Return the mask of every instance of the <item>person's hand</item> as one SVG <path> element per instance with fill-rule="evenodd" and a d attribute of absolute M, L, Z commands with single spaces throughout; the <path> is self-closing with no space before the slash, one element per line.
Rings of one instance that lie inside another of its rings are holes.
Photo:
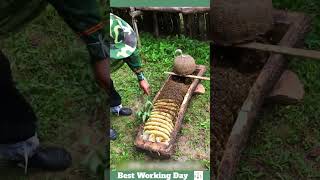
<path fill-rule="evenodd" d="M 150 91 L 149 82 L 148 84 L 147 80 L 141 80 L 143 81 L 139 81 L 140 88 L 143 90 L 146 95 L 150 95 Z"/>

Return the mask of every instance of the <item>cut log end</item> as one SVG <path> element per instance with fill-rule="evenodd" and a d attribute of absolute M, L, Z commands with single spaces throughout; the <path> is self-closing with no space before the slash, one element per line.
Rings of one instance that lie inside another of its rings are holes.
<path fill-rule="evenodd" d="M 201 84 L 199 83 L 196 88 L 194 92 L 195 95 L 200 94 L 204 94 L 205 92 L 205 87 Z"/>
<path fill-rule="evenodd" d="M 300 103 L 303 99 L 304 95 L 304 87 L 302 83 L 294 72 L 287 70 L 281 75 L 281 77 L 280 78 L 267 98 L 267 102 L 268 102 L 287 105 Z"/>

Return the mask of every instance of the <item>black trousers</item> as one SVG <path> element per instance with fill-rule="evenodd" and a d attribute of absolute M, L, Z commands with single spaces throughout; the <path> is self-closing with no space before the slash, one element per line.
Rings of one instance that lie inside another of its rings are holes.
<path fill-rule="evenodd" d="M 110 103 L 110 107 L 112 107 L 117 106 L 121 104 L 121 97 L 117 91 L 116 90 L 114 86 L 114 84 L 112 80 L 110 80 L 111 83 L 110 88 L 109 99 Z"/>
<path fill-rule="evenodd" d="M 8 60 L 0 50 L 0 144 L 5 144 L 14 143 L 25 140 L 29 138 L 35 134 L 36 130 L 36 124 L 37 118 L 29 103 L 25 99 L 21 94 L 16 87 L 12 77 L 11 71 L 10 64 Z"/>

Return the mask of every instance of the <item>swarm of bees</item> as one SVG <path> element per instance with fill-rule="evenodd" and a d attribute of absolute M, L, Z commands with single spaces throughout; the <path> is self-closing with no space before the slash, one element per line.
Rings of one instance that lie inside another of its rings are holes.
<path fill-rule="evenodd" d="M 150 116 L 144 126 L 143 136 L 143 140 L 148 141 L 160 143 L 164 143 L 168 144 L 169 143 L 171 134 L 174 128 L 174 124 L 178 113 L 180 108 L 177 100 L 169 99 L 162 99 L 158 100 L 154 103 L 153 108 L 150 114 Z"/>

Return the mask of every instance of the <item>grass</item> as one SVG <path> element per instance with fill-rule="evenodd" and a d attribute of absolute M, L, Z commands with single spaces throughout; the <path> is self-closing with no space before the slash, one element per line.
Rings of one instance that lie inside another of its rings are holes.
<path fill-rule="evenodd" d="M 99 106 L 105 104 L 105 95 L 96 84 L 92 75 L 92 71 L 89 62 L 89 57 L 84 45 L 59 17 L 53 8 L 50 8 L 44 12 L 24 29 L 18 33 L 13 35 L 1 42 L 1 48 L 9 58 L 15 79 L 18 87 L 31 104 L 39 119 L 39 138 L 43 144 L 53 144 L 66 147 L 72 153 L 74 160 L 74 168 L 82 172 L 83 178 L 89 178 L 87 171 L 80 167 L 80 161 L 85 157 L 78 155 L 78 151 L 83 150 L 81 146 L 83 139 L 90 135 L 86 132 L 101 132 L 102 127 L 101 123 L 96 122 L 89 128 L 88 121 L 93 111 Z M 56 177 L 55 179 L 71 178 L 71 172 Z M 49 178 L 58 174 L 43 174 L 42 179 Z M 30 175 L 30 180 L 34 175 Z M 25 177 L 21 175 L 21 180 Z M 81 129 L 84 129 L 83 134 Z"/>
<path fill-rule="evenodd" d="M 320 63 L 317 61 L 304 61 L 303 59 L 291 58 L 289 69 L 297 73 L 300 79 L 303 83 L 305 87 L 305 95 L 303 104 L 286 106 L 278 106 L 265 110 L 261 115 L 249 141 L 248 146 L 243 153 L 236 179 L 320 179 L 320 172 L 319 159 L 307 160 L 305 157 L 308 151 L 320 143 L 320 125 L 319 121 L 320 109 L 320 84 L 319 80 L 320 74 Z M 320 2 L 316 0 L 275 0 L 274 5 L 279 8 L 305 12 L 313 17 L 312 31 L 307 36 L 305 42 L 307 48 L 314 49 L 320 49 Z"/>
<path fill-rule="evenodd" d="M 145 75 L 151 86 L 152 93 L 148 99 L 152 100 L 168 76 L 162 72 L 171 70 L 173 63 L 175 50 L 179 48 L 185 53 L 192 55 L 198 64 L 202 64 L 209 67 L 209 44 L 190 39 L 183 37 L 165 37 L 158 39 L 146 33 L 142 33 L 141 38 L 142 46 L 140 50 L 144 63 Z M 209 166 L 209 140 L 210 128 L 209 99 L 210 95 L 209 90 L 211 84 L 207 81 L 203 83 L 207 91 L 204 95 L 197 96 L 193 98 L 185 116 L 181 136 L 188 137 L 187 148 L 192 149 L 196 147 L 203 156 L 198 158 L 191 154 L 182 151 L 178 147 L 173 159 L 177 160 L 184 157 L 188 160 L 200 160 L 204 165 Z M 137 134 L 136 128 L 142 123 L 136 120 L 134 116 L 130 117 L 118 117 L 112 116 L 111 121 L 111 126 L 119 132 L 119 138 L 115 141 L 111 143 L 111 165 L 114 170 L 121 162 L 129 160 L 143 160 L 148 158 L 144 153 L 136 151 L 134 147 L 134 139 Z M 137 79 L 125 64 L 121 69 L 112 75 L 115 82 L 115 87 L 119 92 L 123 99 L 123 105 L 131 107 L 136 111 L 140 110 L 144 102 L 142 96 L 142 91 L 139 89 Z M 209 76 L 210 70 L 208 69 L 205 75 Z M 144 97 L 145 101 L 148 98 Z"/>

